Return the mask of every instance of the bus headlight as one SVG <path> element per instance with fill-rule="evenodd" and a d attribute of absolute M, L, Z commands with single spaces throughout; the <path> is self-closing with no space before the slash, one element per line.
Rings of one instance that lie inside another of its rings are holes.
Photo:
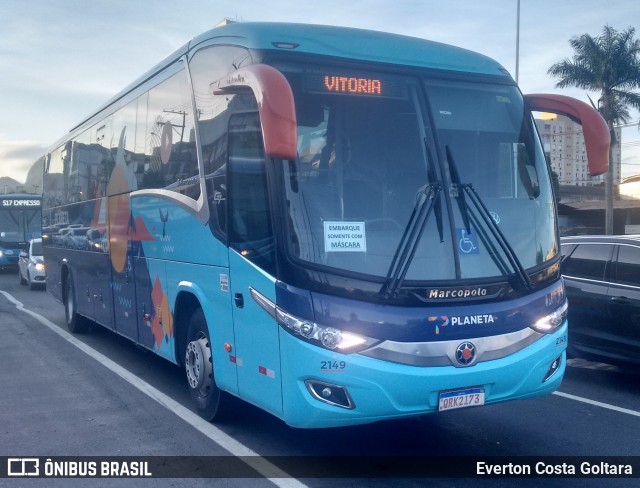
<path fill-rule="evenodd" d="M 568 305 L 568 301 L 565 300 L 563 304 L 553 312 L 538 320 L 533 324 L 529 326 L 537 332 L 546 334 L 554 332 L 559 327 L 563 324 L 567 317 Z"/>
<path fill-rule="evenodd" d="M 371 347 L 382 341 L 332 327 L 323 326 L 311 321 L 300 319 L 276 307 L 276 318 L 278 322 L 284 329 L 303 340 L 326 349 L 333 350 L 344 353 L 354 353 Z"/>

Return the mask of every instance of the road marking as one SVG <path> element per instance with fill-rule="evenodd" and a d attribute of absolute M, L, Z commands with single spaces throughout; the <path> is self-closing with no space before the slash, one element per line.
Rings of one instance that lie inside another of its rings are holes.
<path fill-rule="evenodd" d="M 173 413 L 232 454 L 248 464 L 252 468 L 277 486 L 284 488 L 305 488 L 305 485 L 270 462 L 261 458 L 259 454 L 200 417 L 174 400 L 110 359 L 81 341 L 72 335 L 37 313 L 25 308 L 23 304 L 7 292 L 0 290 L 2 294 L 20 310 L 30 315 L 64 339 L 100 363 L 108 369 Z M 244 457 L 252 458 L 250 462 L 244 460 Z"/>
<path fill-rule="evenodd" d="M 553 394 L 561 397 L 584 403 L 615 411 L 621 413 L 627 414 L 635 416 L 640 417 L 640 411 L 637 411 L 597 401 L 581 397 L 558 391 L 554 391 Z"/>

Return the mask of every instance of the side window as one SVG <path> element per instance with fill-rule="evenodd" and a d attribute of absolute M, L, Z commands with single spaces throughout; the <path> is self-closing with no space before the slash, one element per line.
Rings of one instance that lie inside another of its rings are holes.
<path fill-rule="evenodd" d="M 258 112 L 234 114 L 230 119 L 228 136 L 229 172 L 229 234 L 230 246 L 239 251 L 242 255 L 267 271 L 274 273 L 274 248 L 267 185 L 261 126 Z"/>
<path fill-rule="evenodd" d="M 640 248 L 631 246 L 621 245 L 619 247 L 618 258 L 616 268 L 616 277 L 615 282 L 627 285 L 640 286 Z"/>
<path fill-rule="evenodd" d="M 103 145 L 95 142 L 95 137 L 92 141 L 92 134 L 96 134 L 96 128 L 91 128 L 78 136 L 73 142 L 72 146 L 71 165 L 76 173 L 77 179 L 75 179 L 82 200 L 89 200 L 106 196 L 106 190 L 111 173 L 113 169 L 113 164 L 109 149 Z M 102 123 L 98 127 L 105 127 Z"/>
<path fill-rule="evenodd" d="M 200 194 L 199 174 L 195 141 L 194 120 L 189 85 L 186 72 L 182 70 L 153 88 L 149 91 L 147 101 L 145 142 L 145 162 L 140 187 L 147 189 L 164 189 L 179 192 L 196 200 Z M 141 146 L 136 141 L 135 146 Z"/>
<path fill-rule="evenodd" d="M 137 190 L 138 186 L 133 172 L 134 168 L 133 164 L 136 130 L 137 106 L 137 101 L 133 100 L 109 117 L 111 124 L 111 136 L 109 141 L 105 144 L 109 160 L 109 165 L 112 172 L 116 167 L 120 168 L 119 173 L 120 177 L 125 180 L 112 185 L 109 189 L 110 194 Z"/>
<path fill-rule="evenodd" d="M 62 204 L 66 193 L 64 189 L 64 159 L 65 147 L 62 146 L 51 152 L 45 163 L 45 171 L 43 189 L 44 207 L 53 207 Z"/>
<path fill-rule="evenodd" d="M 252 61 L 247 50 L 233 46 L 211 46 L 198 51 L 191 60 L 189 65 L 197 108 L 197 121 L 199 130 L 206 186 L 211 218 L 210 225 L 213 232 L 220 236 L 226 235 L 227 189 L 227 129 L 231 114 L 243 109 L 247 96 L 227 94 L 218 96 L 213 93 L 212 83 Z"/>
<path fill-rule="evenodd" d="M 563 264 L 563 273 L 570 276 L 598 280 L 603 280 L 605 275 L 606 266 L 611 257 L 612 245 L 606 244 L 580 244 L 571 255 L 567 258 Z"/>

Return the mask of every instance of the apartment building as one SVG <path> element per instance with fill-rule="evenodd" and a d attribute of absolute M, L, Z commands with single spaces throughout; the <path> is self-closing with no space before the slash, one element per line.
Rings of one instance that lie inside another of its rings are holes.
<path fill-rule="evenodd" d="M 541 118 L 535 120 L 550 167 L 557 174 L 561 185 L 586 186 L 594 186 L 603 184 L 606 179 L 606 175 L 592 177 L 588 175 L 588 161 L 581 126 L 566 117 L 553 114 L 542 114 Z M 613 170 L 614 184 L 619 184 L 621 180 L 621 155 L 620 146 L 621 130 L 617 127 L 616 132 L 618 144 L 614 145 L 610 166 Z"/>

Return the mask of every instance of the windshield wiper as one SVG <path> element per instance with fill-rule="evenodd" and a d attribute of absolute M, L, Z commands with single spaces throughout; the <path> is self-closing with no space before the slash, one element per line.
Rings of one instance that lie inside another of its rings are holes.
<path fill-rule="evenodd" d="M 386 298 L 394 296 L 404 281 L 410 265 L 416 252 L 430 215 L 434 209 L 436 213 L 436 221 L 440 242 L 443 242 L 443 226 L 442 209 L 439 195 L 442 189 L 442 184 L 437 179 L 434 163 L 426 136 L 424 141 L 427 167 L 427 176 L 429 183 L 419 189 L 416 195 L 416 202 L 395 253 L 386 277 L 387 278 L 379 293 Z"/>
<path fill-rule="evenodd" d="M 514 250 L 502 233 L 482 200 L 470 183 L 461 183 L 460 177 L 452 154 L 448 144 L 445 148 L 451 178 L 460 210 L 466 230 L 469 234 L 470 230 L 469 208 L 464 194 L 466 194 L 477 210 L 482 220 L 505 255 L 522 285 L 529 290 L 533 286 L 529 276 L 519 260 Z"/>
<path fill-rule="evenodd" d="M 380 294 L 387 298 L 394 296 L 404 280 L 405 277 L 415 254 L 431 213 L 436 206 L 439 208 L 439 196 L 442 186 L 438 183 L 429 183 L 420 189 L 416 197 L 416 203 L 410 217 L 392 261 L 391 265 L 387 274 L 387 279 L 380 291 Z M 441 214 L 438 219 L 441 223 L 442 218 Z M 442 236 L 442 230 L 440 232 Z"/>

